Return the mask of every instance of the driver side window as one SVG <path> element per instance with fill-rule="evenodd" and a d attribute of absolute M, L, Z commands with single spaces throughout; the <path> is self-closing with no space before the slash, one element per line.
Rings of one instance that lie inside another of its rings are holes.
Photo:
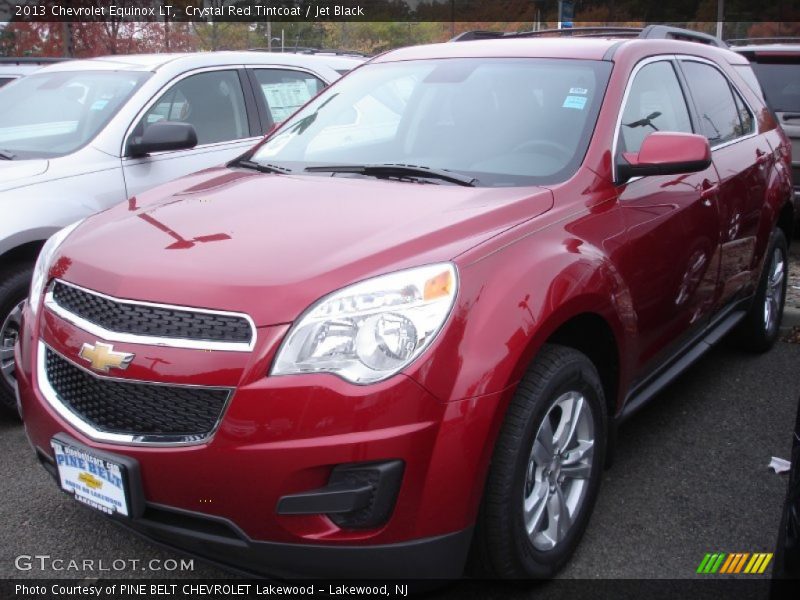
<path fill-rule="evenodd" d="M 160 121 L 172 121 L 190 123 L 196 131 L 199 145 L 236 140 L 250 137 L 249 128 L 241 84 L 237 72 L 232 70 L 203 72 L 183 79 L 167 90 L 145 114 L 134 130 L 134 136 L 140 136 L 148 126 Z"/>
<path fill-rule="evenodd" d="M 646 136 L 655 131 L 660 131 L 693 133 L 692 123 L 684 96 L 672 64 L 666 60 L 645 65 L 638 71 L 630 88 L 626 104 L 623 111 L 617 143 L 618 158 L 623 152 L 638 153 Z"/>

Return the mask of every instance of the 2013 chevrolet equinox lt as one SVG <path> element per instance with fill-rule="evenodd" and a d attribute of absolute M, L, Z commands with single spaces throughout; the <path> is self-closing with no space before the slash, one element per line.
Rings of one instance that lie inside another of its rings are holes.
<path fill-rule="evenodd" d="M 328 88 L 240 160 L 162 186 L 59 232 L 39 256 L 17 351 L 20 402 L 26 430 L 42 464 L 72 496 L 156 540 L 245 570 L 280 576 L 456 577 L 469 561 L 484 574 L 505 577 L 550 577 L 569 559 L 587 525 L 618 424 L 729 331 L 749 350 L 767 351 L 776 339 L 786 285 L 788 227 L 792 222 L 789 144 L 768 110 L 731 65 L 746 65 L 745 58 L 723 49 L 672 39 L 533 39 L 520 37 L 419 46 L 386 53 Z"/>

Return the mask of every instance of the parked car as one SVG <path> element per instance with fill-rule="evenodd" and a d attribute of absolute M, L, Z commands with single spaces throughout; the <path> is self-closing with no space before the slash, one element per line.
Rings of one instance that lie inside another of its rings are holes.
<path fill-rule="evenodd" d="M 730 331 L 748 349 L 764 353 L 776 341 L 785 296 L 788 234 L 792 219 L 789 140 L 736 68 L 748 64 L 741 55 L 710 45 L 671 39 L 674 29 L 650 27 L 631 40 L 604 31 L 599 38 L 543 39 L 532 34 L 404 48 L 381 55 L 328 88 L 239 160 L 167 184 L 63 230 L 48 241 L 37 262 L 16 352 L 20 402 L 27 433 L 41 463 L 69 494 L 152 539 L 241 569 L 280 576 L 452 578 L 462 574 L 470 551 L 477 573 L 508 578 L 551 576 L 568 561 L 587 525 L 619 425 Z M 96 489 L 82 483 L 89 475 L 99 480 Z"/>
<path fill-rule="evenodd" d="M 0 90 L 0 202 L 5 207 L 0 229 L 0 407 L 15 408 L 13 346 L 19 330 L 19 319 L 36 255 L 48 236 L 74 220 L 104 209 L 156 185 L 203 168 L 222 164 L 250 148 L 275 122 L 282 121 L 324 87 L 364 60 L 350 58 L 240 52 L 119 56 L 69 62 L 51 66 L 13 86 Z"/>
<path fill-rule="evenodd" d="M 42 67 L 65 59 L 54 58 L 20 57 L 0 57 L 0 88 L 23 76 L 28 75 L 42 68 Z"/>
<path fill-rule="evenodd" d="M 781 519 L 773 569 L 773 577 L 777 582 L 773 587 L 773 598 L 779 598 L 782 586 L 781 581 L 787 579 L 800 579 L 800 403 L 799 401 L 792 442 L 791 464 L 786 496 Z"/>
<path fill-rule="evenodd" d="M 767 104 L 773 111 L 777 119 L 792 142 L 792 167 L 794 186 L 795 213 L 800 216 L 800 38 L 768 38 L 764 39 L 731 40 L 732 49 L 746 57 L 750 61 L 759 86 L 763 92 Z M 797 233 L 797 223 L 795 223 L 795 233 Z"/>

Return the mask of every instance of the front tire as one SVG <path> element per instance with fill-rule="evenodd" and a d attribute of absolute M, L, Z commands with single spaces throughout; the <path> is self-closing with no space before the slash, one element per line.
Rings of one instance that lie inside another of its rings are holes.
<path fill-rule="evenodd" d="M 607 433 L 606 407 L 602 385 L 596 368 L 585 355 L 571 348 L 547 344 L 525 374 L 508 409 L 494 452 L 478 521 L 473 559 L 475 569 L 487 576 L 507 578 L 544 578 L 553 576 L 573 554 L 584 532 L 598 494 L 604 461 Z"/>
<path fill-rule="evenodd" d="M 14 346 L 20 331 L 22 308 L 28 295 L 33 266 L 27 264 L 14 265 L 0 273 L 0 409 L 13 414 L 17 414 L 15 389 L 16 383 L 14 361 Z"/>
<path fill-rule="evenodd" d="M 737 345 L 744 350 L 756 353 L 764 353 L 771 349 L 778 338 L 786 296 L 788 277 L 788 246 L 785 234 L 777 228 L 772 234 L 758 288 L 751 307 L 746 316 L 737 327 L 734 338 Z"/>

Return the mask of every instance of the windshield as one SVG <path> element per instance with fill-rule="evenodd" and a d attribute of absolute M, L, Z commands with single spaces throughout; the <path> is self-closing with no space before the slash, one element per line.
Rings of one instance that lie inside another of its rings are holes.
<path fill-rule="evenodd" d="M 150 74 L 137 72 L 113 71 L 88 71 L 84 72 L 61 72 L 34 74 L 20 79 L 12 85 L 0 88 L 0 149 L 17 159 L 32 158 L 51 158 L 69 154 L 92 140 L 130 96 Z"/>
<path fill-rule="evenodd" d="M 506 59 L 460 58 L 373 64 L 358 69 L 324 92 L 255 151 L 251 160 L 296 171 L 326 165 L 410 165 L 455 172 L 474 178 L 478 186 L 515 186 L 553 183 L 565 180 L 576 171 L 588 146 L 611 68 L 610 63 L 595 61 L 517 58 Z"/>
<path fill-rule="evenodd" d="M 775 112 L 800 112 L 800 64 L 760 63 L 751 64 L 764 92 L 768 106 Z"/>

